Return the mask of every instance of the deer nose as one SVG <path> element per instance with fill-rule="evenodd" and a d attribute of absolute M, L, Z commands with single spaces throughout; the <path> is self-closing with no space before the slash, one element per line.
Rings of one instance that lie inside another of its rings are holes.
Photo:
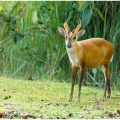
<path fill-rule="evenodd" d="M 71 48 L 72 47 L 71 43 L 68 43 L 67 46 L 69 48 Z"/>

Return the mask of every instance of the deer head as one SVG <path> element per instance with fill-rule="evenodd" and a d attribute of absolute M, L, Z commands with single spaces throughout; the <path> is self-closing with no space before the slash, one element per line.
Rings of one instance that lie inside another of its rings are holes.
<path fill-rule="evenodd" d="M 78 37 L 80 37 L 84 35 L 85 31 L 86 30 L 80 30 L 79 32 L 79 30 L 81 27 L 81 21 L 79 21 L 77 26 L 71 33 L 71 31 L 67 23 L 67 19 L 64 24 L 64 28 L 66 29 L 64 29 L 60 27 L 58 27 L 58 29 L 59 33 L 65 37 L 65 41 L 66 45 L 67 48 L 71 48 L 73 45 L 74 47 L 74 45 L 77 41 Z"/>

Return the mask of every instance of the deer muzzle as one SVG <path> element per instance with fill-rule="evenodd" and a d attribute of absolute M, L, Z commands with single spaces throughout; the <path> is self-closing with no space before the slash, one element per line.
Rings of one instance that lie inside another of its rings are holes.
<path fill-rule="evenodd" d="M 69 48 L 71 48 L 72 47 L 71 43 L 68 43 L 67 46 Z"/>

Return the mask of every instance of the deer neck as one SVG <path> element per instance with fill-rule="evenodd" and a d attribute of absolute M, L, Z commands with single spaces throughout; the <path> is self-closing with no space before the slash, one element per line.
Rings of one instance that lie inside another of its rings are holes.
<path fill-rule="evenodd" d="M 77 66 L 78 62 L 79 64 L 79 59 L 77 55 L 77 47 L 78 49 L 77 41 L 74 45 L 73 44 L 71 48 L 67 48 L 67 53 L 70 61 L 72 65 L 73 66 Z"/>

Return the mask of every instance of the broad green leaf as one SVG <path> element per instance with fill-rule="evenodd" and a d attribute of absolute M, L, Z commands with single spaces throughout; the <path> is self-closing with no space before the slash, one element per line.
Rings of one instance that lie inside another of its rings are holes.
<path fill-rule="evenodd" d="M 16 25 L 14 23 L 10 22 L 10 29 L 13 29 L 11 30 L 15 29 Z"/>
<path fill-rule="evenodd" d="M 8 19 L 10 23 L 9 22 L 10 26 L 10 29 L 13 30 L 14 30 L 16 26 L 16 22 L 17 22 L 15 17 L 11 16 L 13 17 L 8 17 Z"/>
<path fill-rule="evenodd" d="M 103 15 L 99 9 L 98 8 L 94 8 L 97 12 L 100 18 L 104 21 L 104 19 Z"/>
<path fill-rule="evenodd" d="M 86 9 L 86 7 L 92 2 L 90 1 L 83 1 L 79 6 L 78 11 L 82 11 Z"/>
<path fill-rule="evenodd" d="M 14 37 L 14 43 L 17 44 L 17 37 Z"/>
<path fill-rule="evenodd" d="M 39 25 L 40 24 L 44 24 L 42 21 L 38 20 Z"/>
<path fill-rule="evenodd" d="M 40 4 L 40 6 L 45 7 L 47 7 L 47 3 L 45 1 L 41 1 Z"/>
<path fill-rule="evenodd" d="M 3 18 L 6 17 L 7 17 L 7 13 L 5 12 L 4 12 L 1 14 Z"/>
<path fill-rule="evenodd" d="M 0 53 L 4 52 L 4 47 L 0 47 Z M 1 110 L 1 109 L 0 108 L 0 110 Z"/>
<path fill-rule="evenodd" d="M 16 44 L 18 40 L 22 40 L 22 39 L 24 36 L 24 30 L 23 29 L 19 32 L 21 33 L 18 33 L 14 34 L 14 43 Z"/>
<path fill-rule="evenodd" d="M 22 29 L 19 34 L 21 36 L 19 37 L 24 37 L 24 29 Z"/>
<path fill-rule="evenodd" d="M 9 30 L 9 35 L 12 36 L 14 35 L 14 31 L 13 30 Z"/>
<path fill-rule="evenodd" d="M 73 17 L 73 13 L 75 12 L 71 11 L 69 14 L 68 19 L 69 20 Z"/>
<path fill-rule="evenodd" d="M 9 17 L 10 21 L 12 24 L 16 24 L 16 22 L 17 22 L 15 17 Z"/>
<path fill-rule="evenodd" d="M 54 26 L 52 26 L 50 27 L 51 31 L 55 32 L 55 30 Z"/>
<path fill-rule="evenodd" d="M 24 37 L 20 34 L 22 33 L 16 33 L 15 36 L 18 40 L 20 40 Z"/>
<path fill-rule="evenodd" d="M 83 28 L 90 22 L 93 12 L 91 9 L 86 9 L 88 10 L 83 11 L 82 18 L 82 26 Z"/>

